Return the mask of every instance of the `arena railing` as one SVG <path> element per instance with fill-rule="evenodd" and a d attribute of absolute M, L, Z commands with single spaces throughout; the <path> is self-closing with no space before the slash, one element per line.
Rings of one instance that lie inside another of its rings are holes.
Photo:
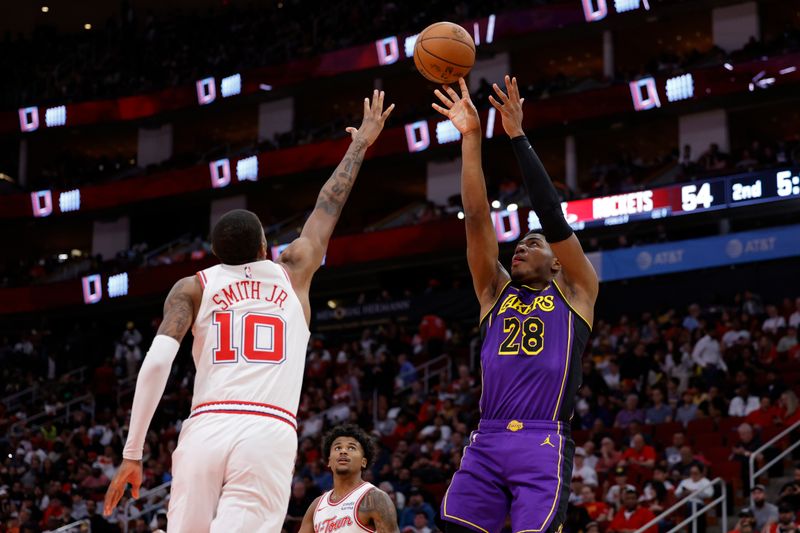
<path fill-rule="evenodd" d="M 88 393 L 56 408 L 55 412 L 52 413 L 44 411 L 14 423 L 9 427 L 9 434 L 14 437 L 19 437 L 25 429 L 29 429 L 34 430 L 40 428 L 46 422 L 58 422 L 67 421 L 74 412 L 86 412 L 92 420 L 94 418 L 95 408 L 95 399 L 92 393 Z M 64 411 L 59 415 L 58 413 Z"/>
<path fill-rule="evenodd" d="M 721 532 L 728 532 L 727 491 L 727 485 L 726 481 L 719 477 L 710 482 L 712 487 L 720 486 L 720 495 L 715 497 L 701 508 L 697 510 L 698 500 L 702 500 L 700 493 L 704 491 L 707 487 L 698 490 L 691 493 L 635 531 L 635 533 L 643 533 L 654 526 L 658 526 L 658 531 L 664 533 L 675 533 L 690 523 L 692 524 L 692 533 L 697 533 L 698 529 L 697 518 L 707 513 L 719 505 L 721 505 L 722 514 L 721 519 Z M 692 507 L 692 511 L 688 517 L 665 532 L 660 523 L 667 518 L 678 513 L 682 512 L 687 505 Z"/>
<path fill-rule="evenodd" d="M 36 401 L 47 389 L 46 384 L 37 383 L 29 387 L 0 399 L 0 403 L 3 403 L 9 411 L 15 411 L 16 408 L 24 404 L 28 405 Z M 79 382 L 84 382 L 87 369 L 86 365 L 56 377 L 53 382 L 57 383 L 68 378 L 70 379 L 74 376 L 77 376 Z"/>
<path fill-rule="evenodd" d="M 450 356 L 445 354 L 431 360 L 415 367 L 415 369 L 419 381 L 421 377 L 424 394 L 427 395 L 431 387 L 430 383 L 433 378 L 441 378 L 444 374 L 449 382 L 452 378 L 452 362 Z M 412 388 L 413 384 L 399 387 L 399 392 L 403 392 Z"/>
<path fill-rule="evenodd" d="M 92 533 L 92 522 L 87 517 L 82 520 L 77 520 L 57 529 L 48 529 L 43 533 Z"/>
<path fill-rule="evenodd" d="M 757 470 L 755 468 L 756 459 L 774 444 L 784 438 L 789 434 L 800 427 L 800 420 L 765 443 L 749 456 L 749 487 L 753 487 L 756 483 L 756 479 L 774 465 L 780 461 L 800 445 L 800 439 L 797 439 L 778 454 L 773 459 Z M 753 495 L 751 490 L 750 495 L 750 507 L 754 506 Z"/>
<path fill-rule="evenodd" d="M 119 518 L 124 533 L 128 533 L 129 529 L 129 522 L 144 516 L 148 516 L 164 508 L 167 500 L 172 481 L 169 481 L 150 489 L 141 490 L 139 498 L 128 500 Z M 136 514 L 133 514 L 134 504 L 138 501 L 146 499 L 148 500 L 141 509 L 137 509 Z"/>
<path fill-rule="evenodd" d="M 65 525 L 53 530 L 47 530 L 43 533 L 91 533 L 92 530 L 91 525 L 91 521 L 88 519 L 82 519 Z"/>

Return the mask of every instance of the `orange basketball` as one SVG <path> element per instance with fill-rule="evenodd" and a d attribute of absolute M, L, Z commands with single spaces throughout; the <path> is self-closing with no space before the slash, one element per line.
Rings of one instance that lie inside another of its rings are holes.
<path fill-rule="evenodd" d="M 427 27 L 419 34 L 414 47 L 414 60 L 417 70 L 428 80 L 437 83 L 450 84 L 467 75 L 475 63 L 475 44 L 469 33 L 462 27 L 456 24 L 448 22 L 438 22 Z"/>

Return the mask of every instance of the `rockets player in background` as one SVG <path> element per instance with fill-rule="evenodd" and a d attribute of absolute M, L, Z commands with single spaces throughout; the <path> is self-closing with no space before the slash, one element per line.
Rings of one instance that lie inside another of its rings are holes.
<path fill-rule="evenodd" d="M 509 514 L 513 533 L 560 531 L 565 520 L 574 449 L 568 428 L 581 378 L 581 357 L 589 336 L 599 281 L 579 242 L 564 217 L 555 188 L 522 130 L 522 101 L 515 81 L 506 76 L 507 94 L 494 84 L 498 99 L 489 99 L 501 114 L 504 128 L 511 140 L 534 211 L 541 221 L 543 233 L 528 233 L 517 244 L 509 272 L 498 262 L 499 246 L 491 216 L 481 164 L 481 122 L 463 79 L 459 80 L 461 96 L 448 86 L 434 92 L 444 107 L 434 103 L 433 108 L 451 120 L 462 135 L 462 165 L 461 186 L 467 238 L 467 257 L 481 311 L 483 393 L 480 402 L 481 415 L 478 429 L 473 434 L 442 503 L 442 517 L 447 523 L 447 532 L 499 532 Z"/>
<path fill-rule="evenodd" d="M 364 530 L 379 533 L 399 533 L 398 523 L 395 506 L 388 494 L 362 479 L 362 471 L 368 467 L 373 460 L 375 451 L 371 438 L 363 430 L 353 425 L 342 425 L 333 429 L 323 439 L 323 455 L 328 457 L 328 466 L 333 472 L 333 489 L 316 498 L 309 507 L 304 517 L 298 533 L 363 533 Z"/>
<path fill-rule="evenodd" d="M 119 501 L 128 482 L 137 498 L 142 478 L 143 445 L 153 415 L 162 396 L 180 343 L 191 325 L 194 338 L 192 350 L 196 371 L 191 415 L 183 424 L 173 459 L 173 480 L 168 515 L 170 533 L 239 532 L 280 532 L 287 508 L 297 443 L 295 413 L 297 409 L 304 370 L 310 318 L 309 289 L 313 274 L 320 266 L 332 232 L 352 188 L 368 147 L 377 139 L 394 105 L 383 110 L 384 92 L 374 91 L 372 100 L 364 99 L 364 118 L 359 128 L 347 128 L 353 139 L 343 159 L 323 187 L 299 237 L 289 245 L 276 262 L 267 260 L 267 245 L 260 219 L 250 211 L 234 210 L 223 216 L 212 230 L 212 248 L 221 263 L 177 282 L 165 300 L 163 320 L 138 376 L 124 458 L 106 494 L 104 512 L 108 516 Z"/>

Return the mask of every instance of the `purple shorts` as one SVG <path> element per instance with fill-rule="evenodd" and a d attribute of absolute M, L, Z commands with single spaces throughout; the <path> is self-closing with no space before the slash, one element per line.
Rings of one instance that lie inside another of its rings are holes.
<path fill-rule="evenodd" d="M 512 533 L 541 533 L 560 530 L 565 521 L 575 445 L 564 431 L 564 424 L 555 422 L 520 420 L 481 420 L 478 430 L 473 433 L 463 455 L 459 470 L 455 473 L 441 506 L 441 515 L 444 520 L 484 533 L 498 533 L 506 523 L 506 518 L 510 513 Z"/>

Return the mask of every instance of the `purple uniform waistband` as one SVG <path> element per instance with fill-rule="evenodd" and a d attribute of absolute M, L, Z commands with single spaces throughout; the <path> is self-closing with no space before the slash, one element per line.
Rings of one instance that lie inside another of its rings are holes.
<path fill-rule="evenodd" d="M 565 435 L 569 434 L 570 429 L 568 424 L 551 421 L 541 420 L 505 419 L 494 419 L 488 420 L 482 419 L 479 423 L 479 431 L 490 432 L 497 432 L 504 431 L 515 432 L 528 430 L 545 431 L 551 431 Z"/>

